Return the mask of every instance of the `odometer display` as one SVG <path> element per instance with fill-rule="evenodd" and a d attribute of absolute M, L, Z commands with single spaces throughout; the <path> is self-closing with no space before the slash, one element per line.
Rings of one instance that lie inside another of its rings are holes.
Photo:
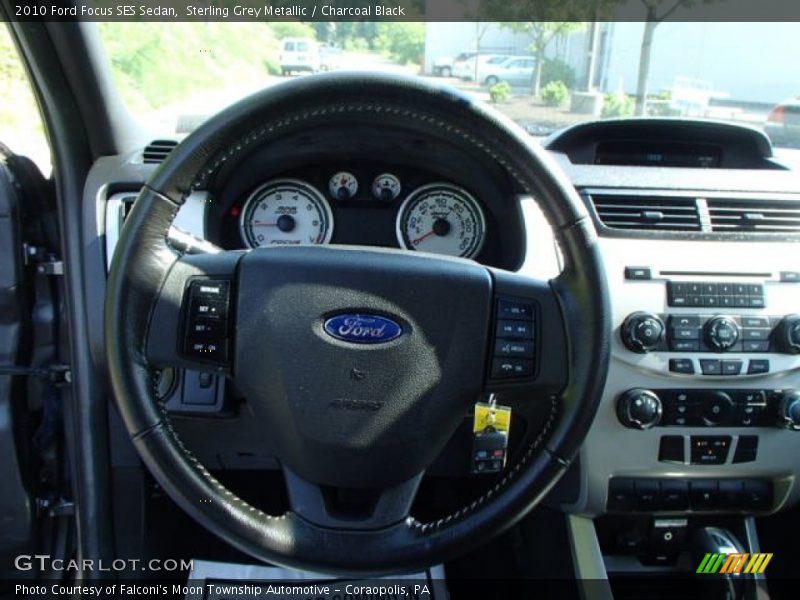
<path fill-rule="evenodd" d="M 480 251 L 484 243 L 486 232 L 484 215 L 478 201 L 466 191 L 456 186 L 445 183 L 428 184 L 419 188 L 409 195 L 400 208 L 397 219 L 396 226 L 398 241 L 401 247 L 407 249 L 468 258 L 474 258 Z"/>
<path fill-rule="evenodd" d="M 242 237 L 250 248 L 283 245 L 318 244 L 326 244 L 330 241 L 333 231 L 333 219 L 330 206 L 321 193 L 314 187 L 302 181 L 293 179 L 282 179 L 269 182 L 255 190 L 244 204 L 241 216 L 240 226 Z"/>

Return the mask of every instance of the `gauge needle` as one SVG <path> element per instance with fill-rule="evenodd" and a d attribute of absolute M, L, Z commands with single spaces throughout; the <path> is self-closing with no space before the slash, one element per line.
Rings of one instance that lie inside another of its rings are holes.
<path fill-rule="evenodd" d="M 258 227 L 268 227 L 277 226 L 277 223 L 264 223 L 254 222 L 251 226 Z"/>
<path fill-rule="evenodd" d="M 435 230 L 431 230 L 431 231 L 414 240 L 411 241 L 412 245 L 417 245 L 422 241 L 432 235 L 435 234 Z"/>

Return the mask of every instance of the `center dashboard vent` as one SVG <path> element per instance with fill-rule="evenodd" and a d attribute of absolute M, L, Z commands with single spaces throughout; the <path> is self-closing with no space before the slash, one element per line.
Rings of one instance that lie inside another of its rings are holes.
<path fill-rule="evenodd" d="M 778 200 L 770 201 L 715 198 L 707 200 L 711 228 L 712 232 L 731 233 L 747 232 L 756 233 L 800 233 L 800 201 L 794 201 Z"/>
<path fill-rule="evenodd" d="M 696 199 L 685 197 L 660 197 L 593 194 L 589 196 L 600 221 L 607 227 L 615 229 L 679 231 L 696 232 L 702 231 L 701 221 Z"/>
<path fill-rule="evenodd" d="M 171 152 L 178 144 L 178 142 L 174 140 L 154 140 L 144 148 L 143 155 L 143 162 L 147 164 L 157 164 L 162 163 Z"/>

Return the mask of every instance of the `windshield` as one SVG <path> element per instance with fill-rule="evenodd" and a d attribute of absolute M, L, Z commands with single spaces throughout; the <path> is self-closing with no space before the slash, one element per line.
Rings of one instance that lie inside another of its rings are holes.
<path fill-rule="evenodd" d="M 569 125 L 593 119 L 635 116 L 654 117 L 694 117 L 730 121 L 763 129 L 778 147 L 800 147 L 800 83 L 794 63 L 800 54 L 800 42 L 795 23 L 709 23 L 664 21 L 653 26 L 640 22 L 571 23 L 401 22 L 259 22 L 149 23 L 107 22 L 98 24 L 116 82 L 133 112 L 153 131 L 162 135 L 187 133 L 213 113 L 249 93 L 278 84 L 286 78 L 339 69 L 401 73 L 445 82 L 480 100 L 490 103 L 538 137 Z"/>

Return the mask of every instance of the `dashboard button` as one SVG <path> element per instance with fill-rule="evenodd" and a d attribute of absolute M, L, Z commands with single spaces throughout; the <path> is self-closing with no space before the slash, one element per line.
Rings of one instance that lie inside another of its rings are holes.
<path fill-rule="evenodd" d="M 766 305 L 765 299 L 763 297 L 751 296 L 749 298 L 749 302 L 748 306 L 751 308 L 764 308 Z"/>
<path fill-rule="evenodd" d="M 743 480 L 742 504 L 744 508 L 759 510 L 767 510 L 772 507 L 773 497 L 773 492 L 771 483 L 767 481 L 753 480 Z"/>
<path fill-rule="evenodd" d="M 533 373 L 533 361 L 520 359 L 508 358 L 498 358 L 493 360 L 491 376 L 494 378 L 530 377 Z"/>
<path fill-rule="evenodd" d="M 695 340 L 699 339 L 700 335 L 700 330 L 694 326 L 694 328 L 688 327 L 677 327 L 672 329 L 672 335 L 674 339 L 687 340 Z"/>
<path fill-rule="evenodd" d="M 506 340 L 501 340 L 503 339 L 495 341 L 495 356 L 502 357 L 506 357 L 525 358 L 532 359 L 534 354 L 533 342 Z"/>
<path fill-rule="evenodd" d="M 769 317 L 740 316 L 742 326 L 746 328 L 761 327 L 770 327 Z"/>
<path fill-rule="evenodd" d="M 745 308 L 749 307 L 749 300 L 748 296 L 735 295 L 734 298 L 734 306 L 736 307 Z"/>
<path fill-rule="evenodd" d="M 533 320 L 533 306 L 529 304 L 503 299 L 498 300 L 498 315 L 499 319 L 523 320 Z"/>
<path fill-rule="evenodd" d="M 723 480 L 719 480 L 719 506 L 724 509 L 741 509 L 743 502 L 743 480 Z"/>
<path fill-rule="evenodd" d="M 754 296 L 764 296 L 764 288 L 763 284 L 749 284 L 747 287 L 747 294 Z"/>
<path fill-rule="evenodd" d="M 691 436 L 690 441 L 690 456 L 691 464 L 700 465 L 711 465 L 724 464 L 727 458 L 731 441 L 731 436 Z"/>
<path fill-rule="evenodd" d="M 693 315 L 671 315 L 669 318 L 669 323 L 671 328 L 697 328 L 700 324 L 700 320 L 699 316 Z"/>
<path fill-rule="evenodd" d="M 736 464 L 741 463 L 752 462 L 756 461 L 758 444 L 758 436 L 740 436 L 737 443 L 736 448 L 732 462 Z"/>
<path fill-rule="evenodd" d="M 688 295 L 686 306 L 691 307 L 699 307 L 703 306 L 702 296 L 696 295 Z"/>
<path fill-rule="evenodd" d="M 660 493 L 659 504 L 661 509 L 666 510 L 684 510 L 688 508 L 689 500 L 689 489 L 688 482 L 684 480 L 668 479 L 660 481 Z"/>
<path fill-rule="evenodd" d="M 743 365 L 743 360 L 733 359 L 735 360 L 722 360 L 722 375 L 740 375 Z"/>
<path fill-rule="evenodd" d="M 670 346 L 673 351 L 682 352 L 694 352 L 699 351 L 699 341 L 695 340 L 673 340 L 670 342 Z"/>
<path fill-rule="evenodd" d="M 766 359 L 753 359 L 749 361 L 747 373 L 750 374 L 762 374 L 770 372 L 770 361 Z"/>
<path fill-rule="evenodd" d="M 624 270 L 625 279 L 630 280 L 649 280 L 652 278 L 651 269 L 648 267 L 639 267 L 627 266 Z"/>
<path fill-rule="evenodd" d="M 633 480 L 629 479 L 614 478 L 610 480 L 609 485 L 607 505 L 609 510 L 633 510 L 635 498 L 634 484 Z"/>
<path fill-rule="evenodd" d="M 744 328 L 742 331 L 742 337 L 745 341 L 750 340 L 767 340 L 771 332 L 770 328 Z"/>
<path fill-rule="evenodd" d="M 716 508 L 718 504 L 718 488 L 717 481 L 713 480 L 689 480 L 689 490 L 690 506 L 694 509 L 698 509 L 703 510 Z"/>
<path fill-rule="evenodd" d="M 191 318 L 187 332 L 189 336 L 202 336 L 219 339 L 225 337 L 227 333 L 226 328 L 226 324 L 224 320 L 217 318 L 200 316 L 195 318 Z"/>
<path fill-rule="evenodd" d="M 187 355 L 200 360 L 218 362 L 225 362 L 227 359 L 227 343 L 223 340 L 216 340 L 203 337 L 189 337 L 186 342 L 185 349 Z"/>
<path fill-rule="evenodd" d="M 769 341 L 753 341 L 747 340 L 743 342 L 743 348 L 744 352 L 767 352 L 769 349 Z"/>
<path fill-rule="evenodd" d="M 657 508 L 660 492 L 659 480 L 651 479 L 638 479 L 634 481 L 636 508 L 640 510 L 652 510 Z"/>
<path fill-rule="evenodd" d="M 800 272 L 794 271 L 781 271 L 779 277 L 781 282 L 788 282 L 793 283 L 800 282 Z"/>
<path fill-rule="evenodd" d="M 721 361 L 716 359 L 699 359 L 702 375 L 722 375 L 722 368 Z"/>
<path fill-rule="evenodd" d="M 498 338 L 521 339 L 533 339 L 533 322 L 523 321 L 499 320 L 497 326 L 496 334 Z"/>
<path fill-rule="evenodd" d="M 720 302 L 718 296 L 702 296 L 702 303 L 704 307 L 715 307 L 720 306 Z"/>
<path fill-rule="evenodd" d="M 694 364 L 692 359 L 685 359 L 679 358 L 677 359 L 669 359 L 669 371 L 682 374 L 695 374 Z"/>
<path fill-rule="evenodd" d="M 661 462 L 667 462 L 671 463 L 684 464 L 685 460 L 684 443 L 684 436 L 662 436 L 660 440 L 658 459 Z"/>

